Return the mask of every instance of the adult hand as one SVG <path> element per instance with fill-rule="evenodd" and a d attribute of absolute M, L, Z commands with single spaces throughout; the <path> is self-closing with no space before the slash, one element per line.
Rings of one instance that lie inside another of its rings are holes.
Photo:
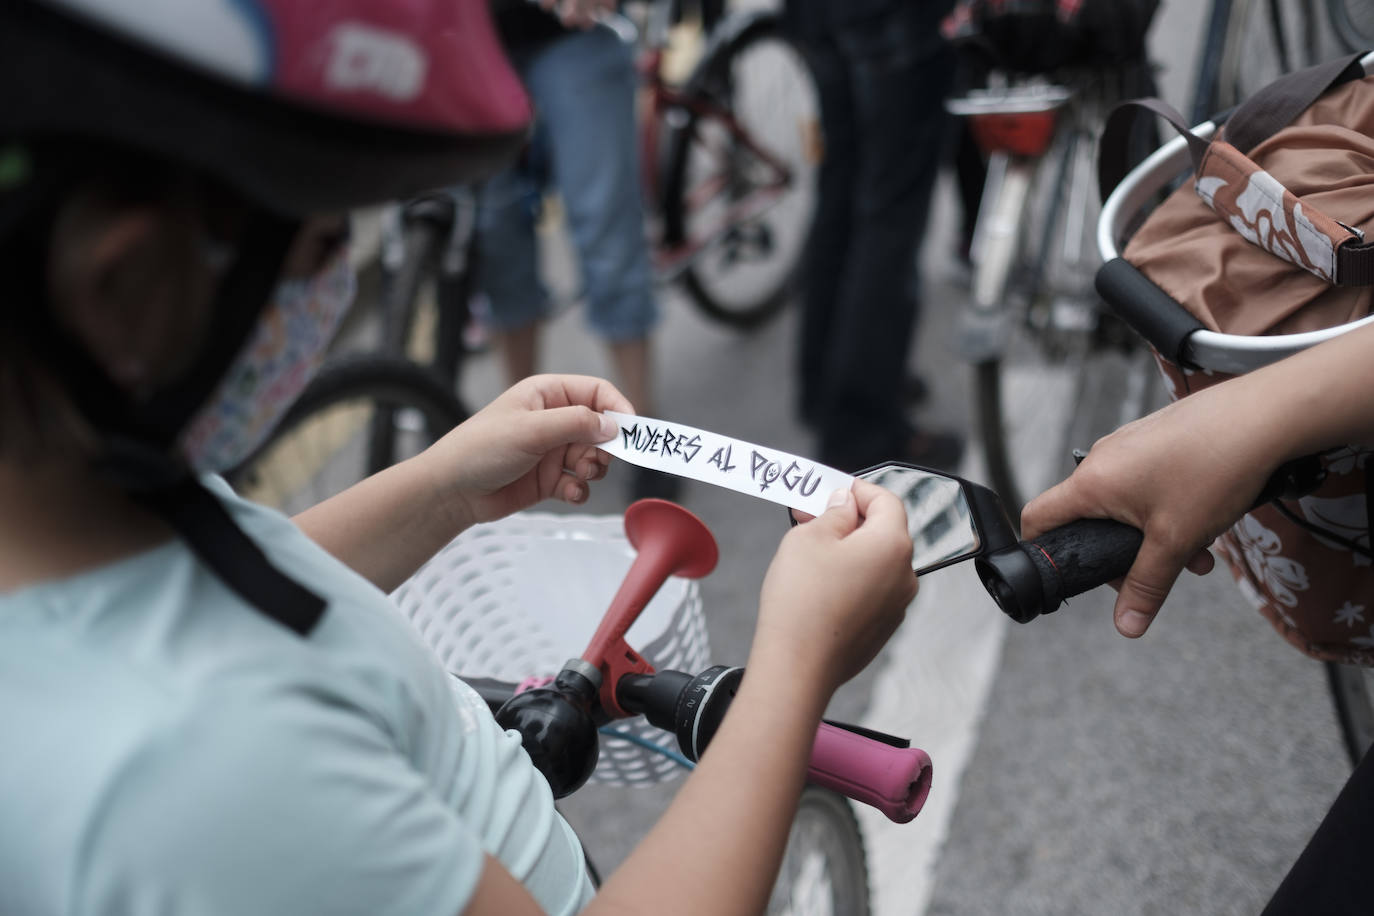
<path fill-rule="evenodd" d="M 595 26 L 600 16 L 614 12 L 616 8 L 616 0 L 540 0 L 540 7 L 557 16 L 563 25 L 570 28 L 585 29 Z"/>
<path fill-rule="evenodd" d="M 466 523 L 489 522 L 553 497 L 577 505 L 589 496 L 589 482 L 604 478 L 611 456 L 596 447 L 617 435 L 617 423 L 601 413 L 606 410 L 634 413 L 631 403 L 609 382 L 591 377 L 542 374 L 522 380 L 426 451 L 426 460 L 445 498 L 455 500 L 466 514 Z"/>
<path fill-rule="evenodd" d="M 831 692 L 867 665 L 897 628 L 918 588 L 911 566 L 912 546 L 902 502 L 882 488 L 864 481 L 855 481 L 852 490 L 836 490 L 825 513 L 787 532 L 764 580 L 753 651 L 773 656 L 803 677 L 816 678 Z"/>
<path fill-rule="evenodd" d="M 1250 508 L 1272 470 L 1284 459 L 1283 448 L 1272 433 L 1274 427 L 1246 394 L 1247 377 L 1204 389 L 1130 424 L 1098 441 L 1072 476 L 1030 502 L 1022 512 L 1022 535 L 1029 540 L 1048 530 L 1082 518 L 1110 518 L 1132 525 L 1144 533 L 1143 545 L 1126 577 L 1119 583 L 1113 618 L 1120 634 L 1139 638 L 1149 627 L 1183 568 L 1202 575 L 1213 569 L 1214 560 L 1206 548 Z"/>

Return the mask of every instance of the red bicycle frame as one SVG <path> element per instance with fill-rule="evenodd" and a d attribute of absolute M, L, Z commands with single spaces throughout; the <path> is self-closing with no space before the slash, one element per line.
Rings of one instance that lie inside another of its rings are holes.
<path fill-rule="evenodd" d="M 718 219 L 694 235 L 671 242 L 662 237 L 655 239 L 654 264 L 660 275 L 674 276 L 707 248 L 733 230 L 759 217 L 774 205 L 795 180 L 792 168 L 754 139 L 730 108 L 698 89 L 681 89 L 668 83 L 662 71 L 667 41 L 667 27 L 651 28 L 652 34 L 636 65 L 648 99 L 640 124 L 641 169 L 646 198 L 661 215 L 663 188 L 660 172 L 660 138 L 665 124 L 671 124 L 673 111 L 686 115 L 682 130 L 698 131 L 700 123 L 710 121 L 723 127 L 725 143 L 713 151 L 711 173 L 695 186 L 682 188 L 684 212 L 697 212 L 723 194 L 733 195 Z M 737 158 L 742 150 L 767 169 L 764 174 L 752 175 L 741 191 Z"/>

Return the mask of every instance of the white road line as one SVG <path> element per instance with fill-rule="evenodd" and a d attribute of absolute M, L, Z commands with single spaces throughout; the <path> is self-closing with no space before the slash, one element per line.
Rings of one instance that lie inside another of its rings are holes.
<path fill-rule="evenodd" d="M 906 623 L 885 650 L 863 725 L 912 737 L 913 744 L 929 752 L 935 768 L 932 789 L 922 813 L 910 824 L 894 825 L 873 809 L 856 805 L 868 852 L 874 916 L 921 916 L 926 910 L 932 892 L 936 864 L 958 797 L 962 773 L 971 758 L 986 702 L 997 669 L 1008 622 L 981 587 L 971 564 L 961 564 L 930 575 L 923 583 Z M 1013 440 L 1033 443 L 1024 449 L 1028 478 L 1048 485 L 1058 458 L 1045 452 L 1045 431 L 1063 428 L 1072 381 L 1061 372 L 1041 370 L 1011 373 L 1014 416 L 1031 425 L 1013 431 Z M 970 480 L 985 481 L 980 450 L 972 449 L 960 472 Z"/>

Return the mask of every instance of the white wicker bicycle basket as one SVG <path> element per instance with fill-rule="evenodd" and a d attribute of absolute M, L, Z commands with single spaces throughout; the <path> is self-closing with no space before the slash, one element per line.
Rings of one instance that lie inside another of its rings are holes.
<path fill-rule="evenodd" d="M 621 516 L 580 516 L 522 513 L 491 524 L 475 526 L 449 544 L 392 595 L 395 601 L 450 673 L 515 681 L 557 673 L 566 660 L 581 655 L 636 554 L 625 538 Z M 657 668 L 696 672 L 709 664 L 709 646 L 697 583 L 675 577 L 668 579 L 628 632 L 626 640 Z M 600 758 L 591 781 L 612 785 L 648 785 L 674 778 L 682 769 L 672 760 L 626 741 L 602 736 Z M 638 717 L 614 725 L 658 745 L 674 745 L 672 737 Z"/>

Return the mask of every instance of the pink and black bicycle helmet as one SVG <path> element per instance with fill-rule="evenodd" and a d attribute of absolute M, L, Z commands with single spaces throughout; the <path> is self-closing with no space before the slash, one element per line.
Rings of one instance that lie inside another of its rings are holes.
<path fill-rule="evenodd" d="M 25 346 L 58 382 L 98 438 L 93 467 L 167 520 L 216 574 L 250 603 L 294 631 L 307 635 L 325 609 L 323 600 L 277 569 L 174 453 L 175 437 L 219 383 L 268 300 L 302 219 L 314 213 L 337 212 L 487 176 L 505 164 L 523 144 L 531 114 L 528 100 L 499 43 L 484 0 L 0 0 L 0 270 L 8 295 L 0 307 L 0 333 L 19 328 Z M 66 181 L 93 165 L 119 173 L 129 162 L 156 169 L 164 163 L 202 173 L 240 194 L 247 216 L 215 293 L 210 327 L 185 377 L 137 400 L 112 383 L 86 350 L 43 309 L 41 229 Z"/>
<path fill-rule="evenodd" d="M 488 175 L 513 156 L 524 140 L 531 113 L 527 98 L 499 43 L 485 0 L 8 0 L 0 6 L 0 84 L 8 87 L 0 111 L 0 137 L 69 136 L 116 144 L 202 169 L 266 208 L 292 215 L 346 209 Z"/>

